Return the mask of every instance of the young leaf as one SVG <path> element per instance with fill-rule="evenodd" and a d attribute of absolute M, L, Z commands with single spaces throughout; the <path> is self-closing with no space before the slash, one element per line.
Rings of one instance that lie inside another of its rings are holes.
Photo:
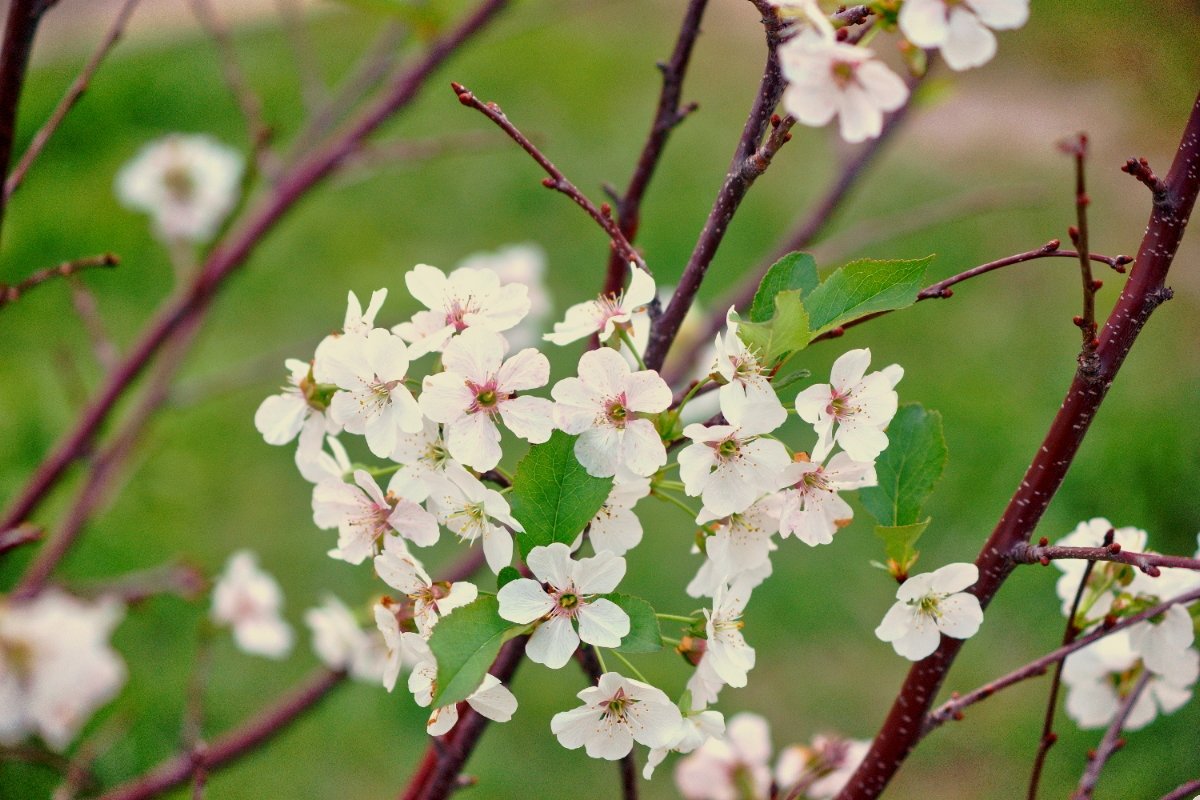
<path fill-rule="evenodd" d="M 784 290 L 775 295 L 775 314 L 766 322 L 740 321 L 738 334 L 744 343 L 758 354 L 762 364 L 771 365 L 790 352 L 803 349 L 810 342 L 809 323 L 800 289 Z"/>
<path fill-rule="evenodd" d="M 620 646 L 614 649 L 623 653 L 645 653 L 656 652 L 662 649 L 663 645 L 659 623 L 653 607 L 646 601 L 634 596 L 617 593 L 601 595 L 623 609 L 630 617 L 630 632 L 623 638 Z"/>
<path fill-rule="evenodd" d="M 499 604 L 495 595 L 481 593 L 475 601 L 456 610 L 439 621 L 429 640 L 429 645 L 437 663 L 437 683 L 432 705 L 435 708 L 463 701 L 478 688 L 504 643 L 526 631 L 529 626 L 513 624 L 498 615 Z"/>
<path fill-rule="evenodd" d="M 775 312 L 775 297 L 782 291 L 798 289 L 806 296 L 816 288 L 819 282 L 816 263 L 810 254 L 799 252 L 793 252 L 784 256 L 770 267 L 760 283 L 753 299 L 749 313 L 749 321 L 754 322 L 765 322 L 770 320 Z"/>
<path fill-rule="evenodd" d="M 926 269 L 935 256 L 931 255 L 920 259 L 908 260 L 861 260 L 850 263 L 832 273 L 816 288 L 806 295 L 805 305 L 813 337 L 852 320 L 874 313 L 899 309 L 913 304 L 921 287 Z"/>
<path fill-rule="evenodd" d="M 930 523 L 930 518 L 922 521 L 902 526 L 876 526 L 875 534 L 884 541 L 888 564 L 886 569 L 898 577 L 906 577 L 918 554 L 914 545 Z"/>
<path fill-rule="evenodd" d="M 940 414 L 936 411 L 928 411 L 919 404 L 911 404 L 900 407 L 887 430 L 889 445 L 876 462 L 878 485 L 860 490 L 859 496 L 863 504 L 883 527 L 910 526 L 919 520 L 922 507 L 942 473 L 947 459 L 947 451 Z"/>
<path fill-rule="evenodd" d="M 577 438 L 556 430 L 547 442 L 533 446 L 518 465 L 509 499 L 513 515 L 526 530 L 516 537 L 523 558 L 533 547 L 548 545 L 554 542 L 572 543 L 605 502 L 611 490 L 613 479 L 592 477 L 573 454 Z"/>
<path fill-rule="evenodd" d="M 521 578 L 520 572 L 512 566 L 506 566 L 501 569 L 497 576 L 497 590 L 501 589 L 507 584 L 514 580 Z"/>

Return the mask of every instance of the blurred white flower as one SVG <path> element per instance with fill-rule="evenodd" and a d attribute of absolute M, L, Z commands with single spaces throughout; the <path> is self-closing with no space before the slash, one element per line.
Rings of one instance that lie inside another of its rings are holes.
<path fill-rule="evenodd" d="M 1029 0 L 905 0 L 898 15 L 898 23 L 903 34 L 911 43 L 925 49 L 938 47 L 949 68 L 959 71 L 983 65 L 992 59 L 996 51 L 996 40 L 990 29 L 1001 30 L 1015 29 L 1024 25 L 1029 16 Z"/>
<path fill-rule="evenodd" d="M 285 657 L 290 651 L 293 643 L 293 630 L 280 616 L 283 603 L 283 595 L 278 583 L 272 576 L 259 568 L 255 554 L 248 550 L 240 550 L 233 554 L 213 587 L 211 617 L 217 623 L 231 626 L 237 646 L 245 652 L 276 659 Z"/>
<path fill-rule="evenodd" d="M 677 734 L 682 718 L 680 711 L 660 689 L 642 682 L 626 678 L 615 672 L 605 672 L 600 678 L 597 686 L 584 689 L 576 695 L 584 704 L 572 710 L 555 714 L 551 722 L 551 730 L 566 749 L 576 749 L 583 746 L 590 757 L 611 760 L 621 759 L 630 752 L 635 741 L 651 748 L 666 747 Z"/>
<path fill-rule="evenodd" d="M 377 684 L 381 681 L 387 656 L 381 633 L 377 630 L 365 631 L 352 613 L 336 596 L 326 594 L 321 605 L 305 611 L 304 619 L 312 634 L 312 646 L 320 661 L 332 670 L 345 670 L 355 678 L 364 682 Z"/>
<path fill-rule="evenodd" d="M 952 563 L 932 572 L 909 577 L 897 590 L 897 600 L 874 632 L 882 641 L 891 643 L 898 654 L 912 661 L 918 661 L 932 654 L 940 644 L 941 634 L 960 639 L 971 638 L 978 630 L 984 617 L 978 598 L 963 591 L 977 582 L 979 575 L 977 566 L 967 563 Z"/>
<path fill-rule="evenodd" d="M 809 800 L 833 800 L 846 784 L 866 755 L 870 746 L 870 741 L 848 739 L 837 736 L 816 735 L 809 745 L 793 745 L 781 751 L 776 763 L 775 778 L 781 796 L 787 796 L 791 791 Z"/>
<path fill-rule="evenodd" d="M 242 155 L 207 135 L 175 133 L 146 144 L 133 159 L 124 165 L 116 176 L 115 191 L 120 202 L 127 207 L 150 214 L 156 234 L 168 241 L 206 242 L 212 238 L 237 201 L 243 172 Z"/>
<path fill-rule="evenodd" d="M 545 251 L 538 245 L 531 242 L 504 246 L 493 252 L 473 253 L 458 264 L 459 268 L 479 270 L 486 269 L 495 273 L 503 284 L 516 284 L 526 287 L 530 304 L 528 313 L 517 326 L 506 331 L 504 335 L 515 350 L 533 346 L 540 340 L 547 321 L 553 309 L 553 301 L 545 282 L 547 265 Z"/>
<path fill-rule="evenodd" d="M 772 777 L 769 765 L 772 751 L 769 727 L 766 719 L 756 714 L 744 712 L 729 718 L 724 736 L 711 738 L 690 755 L 680 760 L 674 774 L 676 786 L 685 800 L 741 800 L 745 798 L 766 799 L 770 794 Z"/>
<path fill-rule="evenodd" d="M 1123 549 L 1135 552 L 1145 552 L 1148 536 L 1146 531 L 1132 527 L 1115 528 L 1106 518 L 1097 517 L 1079 523 L 1071 533 L 1056 542 L 1056 546 L 1073 547 L 1101 547 L 1109 530 L 1114 530 L 1114 542 Z M 1116 596 L 1125 588 L 1114 581 L 1115 574 L 1128 569 L 1124 564 L 1097 562 L 1089 578 L 1089 585 L 1084 594 L 1081 609 L 1086 607 L 1088 618 L 1099 619 L 1109 614 Z M 1069 614 L 1080 583 L 1086 570 L 1087 562 L 1081 559 L 1055 559 L 1052 564 L 1063 573 L 1056 585 L 1056 591 L 1062 603 L 1062 612 L 1064 616 Z"/>

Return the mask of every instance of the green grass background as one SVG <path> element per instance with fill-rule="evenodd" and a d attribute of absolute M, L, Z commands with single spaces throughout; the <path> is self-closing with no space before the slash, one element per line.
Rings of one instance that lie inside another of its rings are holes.
<path fill-rule="evenodd" d="M 340 323 L 346 290 L 393 289 L 380 320 L 391 325 L 415 309 L 403 292 L 402 273 L 418 261 L 448 267 L 474 250 L 534 240 L 548 251 L 558 311 L 599 286 L 607 246 L 594 224 L 563 198 L 541 188 L 535 165 L 496 134 L 496 144 L 325 185 L 290 214 L 226 287 L 185 367 L 176 401 L 149 430 L 128 481 L 59 571 L 67 583 L 148 567 L 183 554 L 212 572 L 237 548 L 252 547 L 284 584 L 292 623 L 327 590 L 364 604 L 382 588 L 369 572 L 324 557 L 333 538 L 311 525 L 308 485 L 293 471 L 290 448 L 267 447 L 252 427 L 252 412 L 283 374 L 264 357 L 307 356 L 320 336 Z M 1116 170 L 1128 155 L 1144 155 L 1165 172 L 1197 84 L 1197 13 L 1186 1 L 1150 3 L 1038 1 L 1026 30 L 1002 34 L 995 63 L 964 76 L 941 73 L 913 120 L 847 203 L 833 227 L 855 240 L 929 202 L 994 188 L 1007 198 L 990 209 L 838 254 L 911 257 L 937 252 L 930 279 L 1061 237 L 1073 219 L 1070 165 L 1053 144 L 1080 129 L 1090 131 L 1093 248 L 1106 253 L 1135 251 L 1149 208 L 1147 192 Z M 1066 259 L 1033 263 L 962 286 L 951 301 L 926 303 L 815 347 L 801 359 L 820 378 L 845 348 L 871 346 L 876 365 L 904 364 L 901 398 L 942 410 L 952 459 L 929 510 L 921 569 L 973 558 L 1032 457 L 1071 377 L 1077 344 L 1078 275 Z M 174 130 L 205 131 L 243 147 L 246 135 L 208 43 L 191 32 L 132 41 L 106 65 L 12 202 L 5 223 L 0 280 L 18 279 L 33 268 L 108 249 L 122 255 L 120 269 L 86 277 L 116 341 L 126 346 L 172 287 L 172 268 L 142 219 L 117 205 L 111 177 L 144 141 Z M 668 55 L 682 1 L 522 2 L 432 81 L 418 103 L 387 127 L 386 137 L 432 137 L 489 127 L 455 102 L 445 82 L 456 79 L 503 106 L 586 192 L 626 181 L 658 94 L 654 61 Z M 766 714 L 778 747 L 830 730 L 872 736 L 908 666 L 871 633 L 893 598 L 894 584 L 867 563 L 882 551 L 862 518 L 827 547 L 812 549 L 789 539 L 775 556 L 775 574 L 748 606 L 746 634 L 760 655 L 748 689 L 724 692 L 721 709 Z M 1199 504 L 1196 232 L 1172 271 L 1176 296 L 1147 327 L 1037 534 L 1056 538 L 1094 514 L 1150 530 L 1152 546 L 1171 553 L 1194 550 Z M 426 746 L 422 711 L 404 694 L 348 684 L 273 744 L 210 779 L 209 798 L 358 798 L 395 796 Z M 645 204 L 640 244 L 663 283 L 679 275 L 726 167 L 761 71 L 762 47 L 752 7 L 736 0 L 714 0 L 684 93 L 702 108 L 677 131 Z M 0 498 L 13 495 L 101 379 L 64 285 L 46 286 L 0 314 Z M 129 731 L 95 762 L 101 781 L 114 784 L 175 751 L 202 606 L 161 597 L 131 611 L 114 639 L 130 666 L 130 684 L 89 728 Z M 1040 727 L 1046 681 L 1033 681 L 979 706 L 923 743 L 893 783 L 894 798 L 998 800 L 1022 795 Z M 468 768 L 483 798 L 615 797 L 616 768 L 559 747 L 548 729 L 551 714 L 574 705 L 581 674 L 525 664 L 514 681 L 521 708 L 513 723 L 490 730 Z M 714 262 L 703 300 L 751 268 L 826 185 L 839 149 L 825 131 L 800 130 L 751 193 Z M 1062 633 L 1052 571 L 1029 566 L 1010 579 L 950 676 L 947 689 L 968 689 L 1054 647 Z M 1108 771 L 1099 798 L 1154 798 L 1200 773 L 1200 711 L 1195 703 L 1131 737 Z M 208 693 L 206 728 L 210 735 L 231 727 L 314 665 L 303 627 L 296 652 L 283 664 L 241 655 L 222 639 Z M 646 534 L 621 588 L 676 613 L 694 606 L 681 590 L 696 563 L 686 554 L 692 530 L 670 506 L 643 503 Z M 237 50 L 284 140 L 301 120 L 299 89 L 287 44 L 270 25 L 238 30 Z M 35 68 L 21 112 L 19 148 L 51 109 L 91 46 L 82 44 Z M 321 63 L 330 78 L 340 75 L 380 22 L 362 13 L 336 13 L 312 23 Z M 1100 733 L 1079 733 L 1065 718 L 1045 776 L 1044 797 L 1067 797 Z M 0 763 L 0 798 L 46 798 L 55 782 L 44 769 Z M 687 672 L 668 654 L 636 659 L 645 674 L 674 694 Z M 674 797 L 669 762 L 643 791 L 646 798 Z M 36 517 L 51 525 L 72 495 L 70 481 Z M 0 562 L 0 588 L 13 585 L 28 555 Z M 555 378 L 571 374 L 573 351 L 554 352 Z M 1106 273 L 1101 308 L 1114 301 L 1122 279 Z M 433 572 L 456 555 L 447 543 L 427 558 Z"/>

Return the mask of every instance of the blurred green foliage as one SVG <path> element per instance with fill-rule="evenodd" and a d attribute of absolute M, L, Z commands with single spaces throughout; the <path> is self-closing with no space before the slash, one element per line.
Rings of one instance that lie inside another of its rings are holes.
<path fill-rule="evenodd" d="M 607 246 L 596 226 L 563 198 L 540 187 L 537 167 L 496 133 L 493 143 L 429 160 L 358 172 L 323 187 L 286 218 L 223 291 L 168 409 L 153 426 L 125 485 L 60 570 L 64 582 L 116 575 L 184 555 L 214 573 L 234 548 L 253 547 L 285 586 L 291 622 L 328 591 L 359 604 L 382 589 L 369 573 L 326 558 L 333 536 L 312 526 L 308 491 L 285 448 L 267 447 L 252 428 L 253 409 L 281 381 L 284 355 L 305 357 L 322 334 L 340 324 L 346 290 L 393 289 L 380 320 L 392 324 L 414 310 L 400 278 L 417 261 L 448 267 L 471 252 L 527 239 L 546 247 L 559 311 L 599 287 Z M 1093 245 L 1101 253 L 1134 251 L 1150 204 L 1145 191 L 1115 170 L 1124 156 L 1142 154 L 1164 171 L 1196 87 L 1196 10 L 1188 1 L 1150 3 L 1039 1 L 1026 30 L 1001 34 L 997 61 L 967 76 L 940 74 L 919 112 L 835 220 L 841 256 L 919 257 L 936 251 L 931 280 L 1063 236 L 1073 219 L 1069 161 L 1054 153 L 1054 141 L 1085 127 L 1092 136 Z M 1066 259 L 1035 262 L 960 287 L 953 300 L 926 302 L 814 347 L 796 361 L 821 381 L 838 353 L 870 345 L 875 365 L 904 364 L 901 398 L 941 410 L 950 452 L 949 468 L 925 511 L 933 517 L 917 572 L 974 557 L 1040 441 L 1069 381 L 1077 347 L 1077 271 Z M 111 176 L 145 141 L 172 130 L 205 131 L 244 147 L 246 134 L 208 43 L 188 31 L 178 40 L 129 44 L 106 65 L 12 202 L 5 224 L 0 281 L 61 260 L 111 249 L 124 259 L 118 270 L 85 277 L 116 340 L 126 346 L 173 285 L 171 266 L 142 219 L 117 206 Z M 524 2 L 433 80 L 417 104 L 388 127 L 385 137 L 435 137 L 489 129 L 483 119 L 460 108 L 444 84 L 452 78 L 502 105 L 578 185 L 599 199 L 601 181 L 624 184 L 648 124 L 659 86 L 653 63 L 668 54 L 682 2 Z M 831 546 L 814 549 L 788 540 L 775 557 L 775 577 L 753 596 L 745 632 L 760 655 L 749 688 L 723 694 L 723 711 L 754 710 L 770 718 L 777 747 L 828 729 L 870 737 L 909 666 L 871 633 L 893 598 L 894 583 L 867 563 L 883 552 L 862 512 Z M 1200 427 L 1192 421 L 1200 381 L 1194 322 L 1198 315 L 1195 230 L 1173 273 L 1177 298 L 1155 314 L 1037 534 L 1057 538 L 1091 515 L 1146 528 L 1160 551 L 1192 552 L 1200 510 Z M 422 711 L 403 694 L 355 684 L 343 688 L 269 747 L 210 778 L 209 797 L 309 799 L 394 796 L 426 746 Z M 645 206 L 639 243 L 664 284 L 684 265 L 724 170 L 758 80 L 762 54 L 754 13 L 745 2 L 714 1 L 684 94 L 702 108 L 677 131 Z M 0 314 L 0 498 L 13 495 L 101 378 L 63 285 L 47 286 Z M 128 732 L 95 762 L 101 781 L 116 783 L 175 751 L 203 607 L 161 597 L 130 611 L 115 640 L 131 667 L 130 685 L 88 730 Z M 998 800 L 1022 795 L 1040 727 L 1046 681 L 1034 681 L 975 708 L 925 741 L 900 773 L 890 798 Z M 548 722 L 585 683 L 578 671 L 525 664 L 514 681 L 521 708 L 515 721 L 489 733 L 469 766 L 486 798 L 614 797 L 617 769 L 560 748 Z M 825 132 L 796 129 L 797 136 L 751 193 L 714 263 L 705 300 L 756 264 L 834 172 L 836 148 Z M 1062 633 L 1052 571 L 1028 566 L 1007 584 L 949 678 L 947 689 L 970 688 L 1055 646 Z M 1200 744 L 1197 703 L 1130 737 L 1102 783 L 1105 797 L 1155 797 L 1196 774 Z M 645 536 L 622 587 L 669 613 L 692 609 L 681 587 L 698 562 L 687 554 L 693 530 L 674 508 L 644 502 Z M 280 664 L 241 655 L 219 641 L 205 727 L 211 735 L 235 724 L 315 664 L 302 636 L 297 652 Z M 238 31 L 237 50 L 283 141 L 302 120 L 299 88 L 287 43 L 271 25 Z M 381 22 L 355 11 L 317 17 L 311 27 L 327 75 L 341 74 Z M 19 146 L 25 144 L 78 69 L 83 52 L 35 68 L 21 113 Z M 1046 771 L 1044 797 L 1066 797 L 1100 733 L 1080 733 L 1064 718 Z M 931 201 L 953 202 L 983 186 L 1002 192 L 1002 202 L 859 247 Z M 0 798 L 47 797 L 55 781 L 42 768 L 0 764 Z M 669 653 L 634 659 L 649 678 L 678 693 L 687 672 Z M 669 762 L 643 791 L 646 798 L 674 797 Z M 50 524 L 71 497 L 70 481 L 36 518 Z M 14 583 L 27 554 L 0 563 L 0 588 Z M 570 373 L 573 349 L 552 352 L 556 378 Z M 1122 279 L 1107 273 L 1100 303 L 1112 304 Z M 429 559 L 432 572 L 455 556 L 448 542 Z"/>

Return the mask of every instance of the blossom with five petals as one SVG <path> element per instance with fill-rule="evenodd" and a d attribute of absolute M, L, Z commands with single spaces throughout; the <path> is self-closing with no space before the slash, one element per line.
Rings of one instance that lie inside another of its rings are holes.
<path fill-rule="evenodd" d="M 472 329 L 498 334 L 517 325 L 531 308 L 527 287 L 518 283 L 502 284 L 499 276 L 493 270 L 461 267 L 447 275 L 437 268 L 420 263 L 405 275 L 405 282 L 412 296 L 430 310 L 415 313 L 411 321 L 394 326 L 393 332 L 410 343 L 414 358 L 429 352 L 441 351 L 454 335 Z"/>
<path fill-rule="evenodd" d="M 551 722 L 551 729 L 563 746 L 571 750 L 583 746 L 590 757 L 611 760 L 621 759 L 631 751 L 635 741 L 652 748 L 666 747 L 676 735 L 683 720 L 679 710 L 662 691 L 651 685 L 609 671 L 600 676 L 597 686 L 586 688 L 576 695 L 584 704 L 571 710 L 555 714 Z"/>
<path fill-rule="evenodd" d="M 898 15 L 898 23 L 903 34 L 911 43 L 925 49 L 940 48 L 941 55 L 951 69 L 959 71 L 980 66 L 991 60 L 996 51 L 996 40 L 990 29 L 1005 30 L 1020 28 L 1027 22 L 1029 11 L 1029 0 L 905 0 Z"/>
<path fill-rule="evenodd" d="M 352 564 L 359 564 L 376 553 L 380 537 L 392 530 L 421 547 L 435 544 L 440 534 L 437 523 L 433 515 L 412 500 L 389 491 L 389 495 L 385 496 L 369 473 L 361 469 L 354 472 L 354 484 L 336 480 L 325 480 L 314 487 L 312 501 L 315 525 L 323 529 L 337 528 L 339 532 L 338 547 L 329 555 Z"/>
<path fill-rule="evenodd" d="M 833 363 L 830 383 L 810 386 L 798 394 L 795 403 L 797 413 L 805 421 L 813 425 L 818 435 L 818 441 L 812 454 L 813 461 L 822 462 L 836 443 L 856 462 L 874 462 L 889 442 L 884 430 L 898 409 L 898 397 L 893 388 L 903 375 L 903 370 L 897 365 L 866 375 L 871 357 L 870 349 L 855 349 L 844 354 Z"/>
<path fill-rule="evenodd" d="M 631 330 L 633 341 L 638 341 L 649 327 L 649 317 L 645 307 L 655 298 L 655 280 L 645 271 L 631 264 L 631 275 L 629 287 L 626 291 L 577 304 L 568 309 L 562 322 L 554 323 L 554 332 L 545 334 L 543 338 L 557 345 L 565 345 L 593 334 L 599 334 L 601 341 L 608 341 L 620 329 Z"/>
<path fill-rule="evenodd" d="M 967 563 L 951 563 L 932 572 L 909 577 L 897 590 L 897 600 L 874 632 L 882 641 L 891 643 L 898 654 L 912 661 L 919 661 L 933 653 L 941 642 L 941 634 L 960 639 L 968 639 L 977 632 L 983 620 L 983 613 L 978 599 L 964 590 L 976 583 L 979 576 L 977 566 Z"/>

